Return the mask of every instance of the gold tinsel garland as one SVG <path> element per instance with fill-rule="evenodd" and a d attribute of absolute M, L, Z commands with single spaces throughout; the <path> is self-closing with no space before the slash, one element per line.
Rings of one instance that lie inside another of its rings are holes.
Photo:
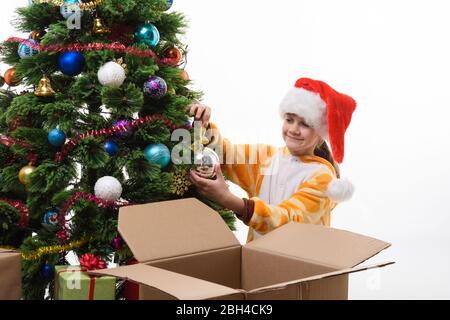
<path fill-rule="evenodd" d="M 104 1 L 102 0 L 94 0 L 84 3 L 79 2 L 78 6 L 79 6 L 81 10 L 92 10 L 99 6 Z M 61 6 L 66 2 L 63 0 L 33 0 L 33 3 L 37 4 L 46 3 L 52 4 L 57 6 Z"/>
<path fill-rule="evenodd" d="M 85 237 L 81 239 L 67 244 L 50 246 L 38 248 L 38 249 L 29 253 L 26 253 L 22 252 L 22 258 L 27 261 L 34 260 L 38 259 L 45 255 L 60 253 L 61 253 L 75 249 L 80 247 L 90 241 L 91 237 Z"/>

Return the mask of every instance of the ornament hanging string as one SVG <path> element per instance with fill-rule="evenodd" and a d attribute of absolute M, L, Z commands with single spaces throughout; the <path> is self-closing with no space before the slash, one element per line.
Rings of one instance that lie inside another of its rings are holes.
<path fill-rule="evenodd" d="M 157 114 L 148 116 L 134 120 L 130 120 L 127 124 L 122 124 L 114 126 L 110 128 L 106 128 L 97 130 L 93 130 L 80 134 L 75 137 L 71 139 L 62 147 L 61 151 L 56 154 L 56 161 L 60 162 L 77 146 L 80 141 L 89 137 L 111 136 L 115 134 L 124 133 L 133 128 L 136 128 L 144 124 L 157 121 L 163 121 L 168 128 L 174 130 L 182 128 L 189 129 L 189 126 L 185 125 L 180 126 L 176 126 L 173 122 L 161 115 Z"/>
<path fill-rule="evenodd" d="M 18 210 L 20 214 L 20 218 L 17 224 L 20 228 L 26 228 L 28 225 L 29 218 L 29 214 L 28 209 L 23 202 L 17 200 L 13 200 L 2 198 L 0 198 L 0 202 L 4 202 L 8 204 Z"/>
<path fill-rule="evenodd" d="M 169 65 L 177 65 L 178 62 L 173 58 L 164 58 L 160 59 L 154 51 L 150 49 L 140 49 L 136 47 L 128 47 L 123 44 L 119 43 L 96 43 L 82 44 L 78 43 L 62 45 L 50 45 L 44 46 L 37 43 L 33 43 L 28 39 L 19 38 L 15 37 L 11 37 L 6 41 L 9 42 L 24 43 L 32 49 L 40 51 L 51 52 L 66 52 L 70 51 L 83 52 L 95 51 L 110 50 L 116 52 L 124 53 L 129 54 L 140 57 L 151 57 L 156 63 L 160 65 L 164 64 Z"/>

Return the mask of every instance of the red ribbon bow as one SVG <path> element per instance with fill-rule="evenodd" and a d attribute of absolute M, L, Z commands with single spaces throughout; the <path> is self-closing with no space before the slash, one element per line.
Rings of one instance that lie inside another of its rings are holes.
<path fill-rule="evenodd" d="M 99 257 L 92 254 L 85 254 L 80 257 L 80 265 L 85 269 L 89 271 L 97 270 L 100 269 L 104 269 L 106 268 L 106 264 L 104 260 L 103 260 Z"/>

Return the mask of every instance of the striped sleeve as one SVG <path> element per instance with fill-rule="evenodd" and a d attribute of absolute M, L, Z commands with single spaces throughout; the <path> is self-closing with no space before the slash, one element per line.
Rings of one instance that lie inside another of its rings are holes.
<path fill-rule="evenodd" d="M 218 128 L 214 123 L 210 123 L 208 129 L 207 136 L 210 141 L 208 147 L 215 150 L 222 162 L 221 169 L 229 180 L 238 185 L 248 193 L 249 197 L 255 196 L 258 186 L 259 178 L 263 169 L 268 165 L 270 158 L 274 155 L 276 148 L 272 146 L 260 144 L 234 144 L 229 140 L 222 136 Z"/>
<path fill-rule="evenodd" d="M 262 200 L 256 197 L 251 198 L 255 203 L 254 213 L 248 225 L 260 234 L 265 234 L 291 221 L 302 223 L 326 225 L 329 218 L 329 214 L 336 204 L 327 196 L 328 184 L 334 179 L 333 174 L 330 170 L 323 168 L 318 171 L 309 179 L 300 185 L 294 194 L 288 199 L 276 205 L 269 205 Z"/>

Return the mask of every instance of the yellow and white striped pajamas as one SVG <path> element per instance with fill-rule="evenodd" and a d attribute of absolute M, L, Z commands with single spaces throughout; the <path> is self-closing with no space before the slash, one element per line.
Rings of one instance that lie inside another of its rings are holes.
<path fill-rule="evenodd" d="M 298 157 L 291 155 L 287 147 L 276 147 L 265 145 L 238 144 L 234 145 L 227 139 L 223 138 L 215 123 L 210 123 L 210 130 L 207 135 L 211 142 L 208 147 L 212 148 L 223 158 L 221 169 L 230 181 L 238 185 L 246 191 L 249 197 L 255 203 L 254 212 L 249 224 L 248 242 L 277 228 L 291 221 L 330 226 L 330 214 L 336 203 L 330 199 L 327 193 L 329 183 L 337 177 L 334 167 L 325 159 L 315 156 L 302 156 Z"/>

